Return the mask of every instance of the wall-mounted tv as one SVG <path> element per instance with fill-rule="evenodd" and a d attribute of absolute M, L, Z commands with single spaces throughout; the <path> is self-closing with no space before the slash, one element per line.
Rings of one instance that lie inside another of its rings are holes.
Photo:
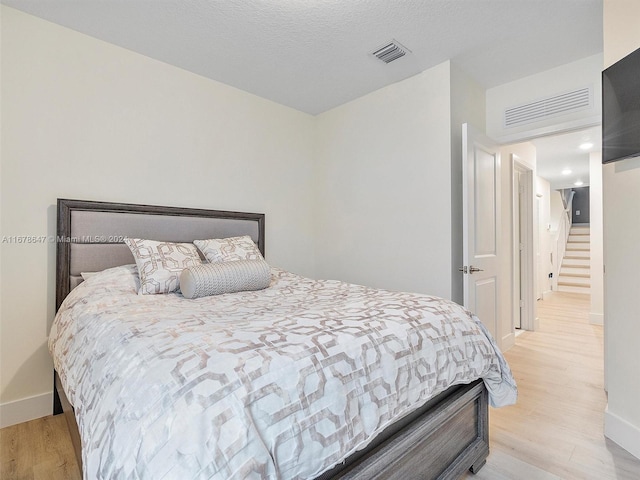
<path fill-rule="evenodd" d="M 602 162 L 606 163 L 640 155 L 640 47 L 602 72 Z"/>

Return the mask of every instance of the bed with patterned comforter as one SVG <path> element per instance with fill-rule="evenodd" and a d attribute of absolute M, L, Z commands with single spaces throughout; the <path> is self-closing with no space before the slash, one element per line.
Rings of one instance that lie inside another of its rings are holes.
<path fill-rule="evenodd" d="M 139 281 L 135 266 L 121 266 L 94 275 L 70 293 L 57 313 L 48 344 L 67 396 L 74 407 L 81 437 L 85 479 L 156 479 L 315 478 L 366 445 L 386 427 L 453 385 L 484 379 L 493 407 L 515 403 L 516 386 L 507 364 L 481 322 L 457 304 L 427 295 L 393 292 L 334 281 L 311 280 L 272 267 L 272 281 L 268 289 L 187 300 L 179 294 L 138 295 Z"/>

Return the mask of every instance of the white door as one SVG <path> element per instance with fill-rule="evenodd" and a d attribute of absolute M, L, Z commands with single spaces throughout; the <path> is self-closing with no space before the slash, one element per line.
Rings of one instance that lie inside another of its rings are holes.
<path fill-rule="evenodd" d="M 500 217 L 500 199 L 501 165 L 498 145 L 465 123 L 463 127 L 463 245 L 464 306 L 476 314 L 495 338 L 500 341 L 498 333 L 499 305 L 499 245 L 501 232 Z"/>

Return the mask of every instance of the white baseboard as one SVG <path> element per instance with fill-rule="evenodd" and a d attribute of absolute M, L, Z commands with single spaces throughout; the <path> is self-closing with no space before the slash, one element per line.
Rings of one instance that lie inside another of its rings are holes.
<path fill-rule="evenodd" d="M 53 392 L 46 393 L 2 404 L 0 404 L 0 428 L 2 428 L 31 420 L 53 414 Z"/>
<path fill-rule="evenodd" d="M 640 429 L 615 414 L 610 412 L 607 404 L 605 412 L 604 432 L 605 436 L 626 450 L 634 456 L 640 459 Z"/>
<path fill-rule="evenodd" d="M 502 337 L 500 348 L 502 352 L 506 351 L 510 348 L 515 345 L 515 335 L 514 333 L 510 333 Z"/>
<path fill-rule="evenodd" d="M 599 325 L 603 325 L 604 323 L 604 315 L 602 314 L 594 313 L 590 313 L 589 318 L 589 320 L 590 324 Z"/>

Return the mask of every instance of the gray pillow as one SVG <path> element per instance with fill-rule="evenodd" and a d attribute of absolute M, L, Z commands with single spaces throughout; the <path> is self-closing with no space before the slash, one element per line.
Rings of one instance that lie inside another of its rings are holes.
<path fill-rule="evenodd" d="M 269 265 L 263 260 L 237 260 L 237 261 L 218 263 L 208 263 L 189 267 L 183 270 L 180 275 L 180 288 L 184 297 L 191 299 L 206 296 L 245 291 L 260 290 L 269 287 L 271 278 Z"/>

